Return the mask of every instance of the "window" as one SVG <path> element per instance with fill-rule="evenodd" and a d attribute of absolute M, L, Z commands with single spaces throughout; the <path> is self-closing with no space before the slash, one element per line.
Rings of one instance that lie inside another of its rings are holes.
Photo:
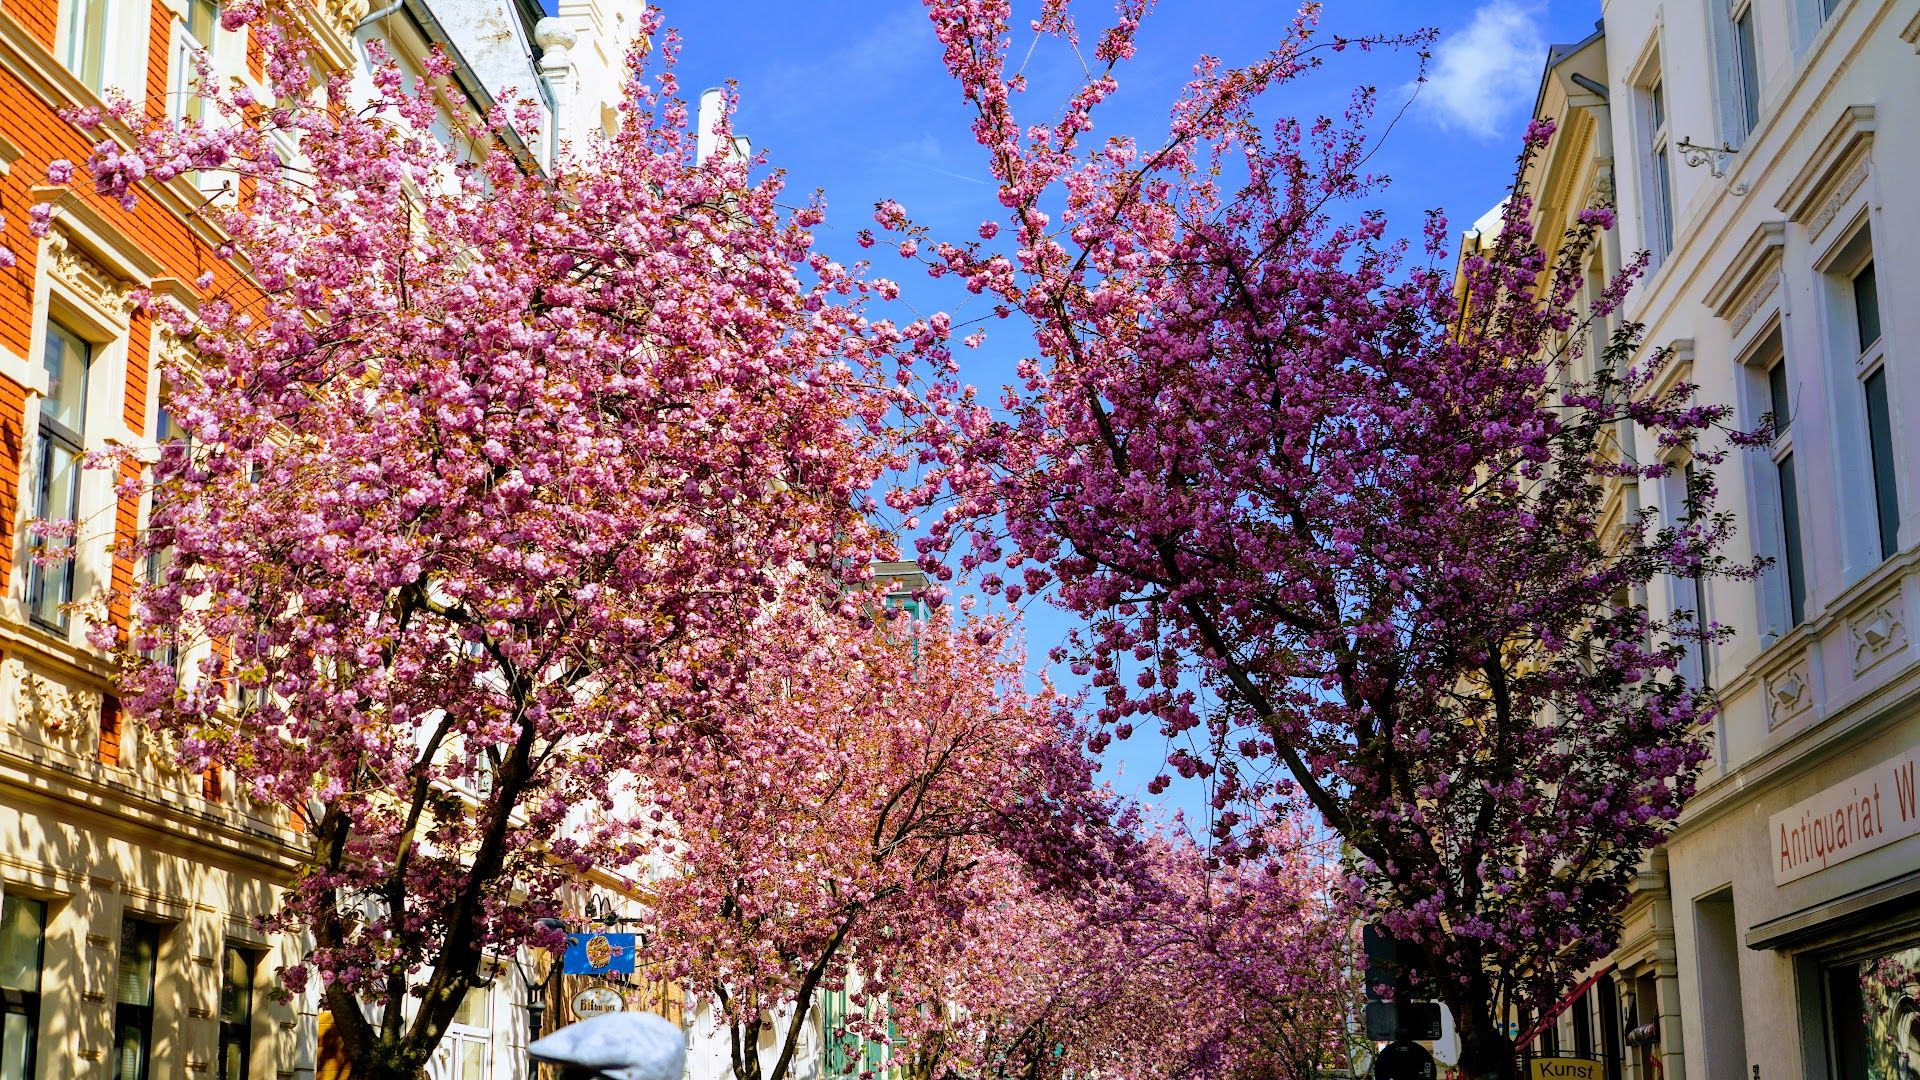
<path fill-rule="evenodd" d="M 1702 482 L 1691 459 L 1665 478 L 1665 496 L 1670 510 L 1666 523 L 1676 529 L 1685 527 L 1695 514 L 1696 492 L 1700 491 Z M 1706 609 L 1707 593 L 1702 573 L 1697 569 L 1689 576 L 1672 580 L 1672 613 L 1690 620 L 1694 633 L 1703 634 L 1711 621 Z M 1699 687 L 1709 686 L 1712 675 L 1709 643 L 1702 638 L 1687 645 L 1687 658 L 1680 670 L 1690 684 Z"/>
<path fill-rule="evenodd" d="M 1730 141 L 1737 144 L 1758 125 L 1760 97 L 1759 65 L 1754 23 L 1755 16 L 1753 3 L 1735 1 L 1731 14 L 1730 40 L 1733 83 L 1732 91 L 1733 137 Z"/>
<path fill-rule="evenodd" d="M 1825 971 L 1831 1080 L 1904 1080 L 1914 1075 L 1920 1060 L 1920 947 L 1911 947 L 1863 961 L 1833 966 Z"/>
<path fill-rule="evenodd" d="M 189 443 L 174 421 L 164 402 L 168 399 L 168 392 L 163 385 L 155 426 L 156 443 L 162 454 L 171 452 L 169 448 L 177 445 L 184 450 Z M 145 629 L 159 639 L 154 648 L 146 651 L 144 655 L 175 670 L 177 679 L 179 655 L 176 624 L 170 624 L 164 627 L 149 626 Z M 171 547 L 149 551 L 143 571 L 148 586 L 163 584 L 175 553 Z"/>
<path fill-rule="evenodd" d="M 252 1036 L 253 999 L 258 955 L 229 944 L 224 950 L 219 1018 L 219 1065 L 218 1080 L 245 1080 L 248 1074 Z"/>
<path fill-rule="evenodd" d="M 88 87 L 97 93 L 103 91 L 107 41 L 109 0 L 65 0 L 62 12 L 64 27 L 61 33 L 61 62 Z"/>
<path fill-rule="evenodd" d="M 205 99 L 196 89 L 198 78 L 197 55 L 205 54 L 210 60 L 214 52 L 215 32 L 219 25 L 220 12 L 218 0 L 187 0 L 187 11 L 175 40 L 175 48 L 172 60 L 171 113 L 177 118 L 200 120 L 204 114 Z"/>
<path fill-rule="evenodd" d="M 1804 561 L 1798 492 L 1799 483 L 1791 440 L 1792 394 L 1786 357 L 1780 352 L 1777 331 L 1771 345 L 1773 356 L 1766 372 L 1770 410 L 1774 425 L 1773 461 L 1776 479 L 1779 513 L 1778 549 L 1781 554 L 1776 569 L 1785 577 L 1787 608 L 1791 626 L 1797 626 L 1805 620 L 1805 596 Z"/>
<path fill-rule="evenodd" d="M 42 357 L 49 390 L 41 402 L 34 516 L 42 520 L 77 522 L 84 426 L 92 345 L 58 322 L 49 321 Z M 68 622 L 64 606 L 73 600 L 74 564 L 69 556 L 43 564 L 36 558 L 29 569 L 28 602 L 30 618 L 44 626 L 64 631 Z M 71 535 L 36 539 L 31 547 L 37 552 L 70 549 L 74 543 Z"/>
<path fill-rule="evenodd" d="M 463 999 L 440 1048 L 446 1059 L 445 1070 L 435 1072 L 452 1080 L 487 1080 L 491 1037 L 490 986 L 471 987 Z"/>
<path fill-rule="evenodd" d="M 44 940 L 47 906 L 44 902 L 8 893 L 0 903 L 0 1080 L 30 1080 L 35 1074 L 35 1043 L 39 1019 L 41 982 L 44 963 Z"/>
<path fill-rule="evenodd" d="M 1894 443 L 1888 399 L 1875 265 L 1870 257 L 1851 276 L 1848 282 L 1857 370 L 1863 373 L 1862 382 L 1880 554 L 1882 559 L 1889 558 L 1899 550 L 1899 504 L 1894 455 Z"/>
<path fill-rule="evenodd" d="M 127 917 L 122 924 L 115 999 L 114 1042 L 115 1080 L 148 1080 L 151 1054 L 154 980 L 160 933 L 158 924 Z"/>
<path fill-rule="evenodd" d="M 1656 71 L 1642 92 L 1646 138 L 1647 170 L 1645 200 L 1647 205 L 1643 222 L 1648 247 L 1656 265 L 1672 251 L 1674 235 L 1668 124 L 1663 82 Z"/>

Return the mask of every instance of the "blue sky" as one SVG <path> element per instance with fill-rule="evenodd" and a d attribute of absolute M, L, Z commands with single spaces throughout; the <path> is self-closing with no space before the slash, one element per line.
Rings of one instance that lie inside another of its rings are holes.
<path fill-rule="evenodd" d="M 870 255 L 854 245 L 854 233 L 870 225 L 873 203 L 891 197 L 941 235 L 963 240 L 998 209 L 957 91 L 942 69 L 937 45 L 917 0 L 782 0 L 658 0 L 684 40 L 679 75 L 688 94 L 733 80 L 741 99 L 734 127 L 785 172 L 795 198 L 823 189 L 830 212 L 819 243 L 831 255 L 848 263 Z M 1300 116 L 1338 111 L 1357 84 L 1380 88 L 1382 121 L 1413 101 L 1374 159 L 1395 183 L 1375 201 L 1403 235 L 1416 236 L 1428 209 L 1444 210 L 1458 233 L 1503 196 L 1521 130 L 1534 101 L 1548 44 L 1583 39 L 1599 16 L 1598 0 L 1396 3 L 1383 0 L 1330 0 L 1322 13 L 1323 28 L 1351 36 L 1438 28 L 1429 82 L 1414 96 L 1412 55 L 1346 55 L 1283 91 L 1274 106 Z M 1289 3 L 1254 0 L 1162 0 L 1142 32 L 1140 57 L 1120 72 L 1121 92 L 1096 118 L 1106 131 L 1121 130 L 1151 141 L 1196 57 L 1212 53 L 1231 63 L 1252 59 L 1276 42 L 1295 11 Z M 1025 345 L 1014 322 L 994 324 L 984 349 L 963 355 L 969 381 L 988 389 L 1006 383 Z M 1108 775 L 1122 790 L 1141 796 L 1168 748 L 1151 730 L 1109 752 Z M 922 311 L 949 310 L 960 320 L 973 315 L 964 292 L 907 272 L 897 257 L 876 257 L 876 272 L 901 278 L 904 301 Z M 1063 78 L 1079 69 L 1065 53 L 1039 52 L 1030 62 L 1032 118 L 1049 118 Z M 1030 652 L 1037 666 L 1072 624 L 1042 602 L 1023 608 Z M 1179 784 L 1156 802 L 1197 815 L 1205 793 Z M 1098 0 L 1080 0 L 1083 25 L 1111 11 Z M 1077 682 L 1064 669 L 1055 674 L 1066 686 Z"/>

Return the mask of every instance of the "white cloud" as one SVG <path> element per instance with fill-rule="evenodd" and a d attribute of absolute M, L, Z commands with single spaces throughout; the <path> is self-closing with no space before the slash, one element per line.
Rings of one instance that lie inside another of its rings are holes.
<path fill-rule="evenodd" d="M 1417 95 L 1421 108 L 1444 127 L 1459 130 L 1483 139 L 1519 134 L 1510 122 L 1531 105 L 1543 71 L 1546 48 L 1539 24 L 1539 8 L 1505 0 L 1496 0 L 1479 9 L 1465 29 L 1443 35 L 1435 49 L 1431 72 Z"/>

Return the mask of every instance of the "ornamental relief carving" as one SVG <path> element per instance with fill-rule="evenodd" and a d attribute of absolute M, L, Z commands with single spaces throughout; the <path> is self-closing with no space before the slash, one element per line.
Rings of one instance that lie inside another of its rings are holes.
<path fill-rule="evenodd" d="M 1745 297 L 1729 318 L 1731 333 L 1737 339 L 1759 311 L 1772 297 L 1777 290 L 1781 280 L 1781 272 L 1776 268 L 1765 275 Z"/>
<path fill-rule="evenodd" d="M 1806 660 L 1802 658 L 1791 666 L 1765 680 L 1765 693 L 1770 729 L 1776 728 L 1807 711 L 1811 706 L 1813 697 Z"/>
<path fill-rule="evenodd" d="M 46 247 L 51 275 L 69 290 L 101 311 L 125 319 L 131 310 L 131 285 L 115 275 L 74 242 L 65 231 L 57 229 L 50 234 Z"/>
<path fill-rule="evenodd" d="M 1908 636 L 1898 605 L 1899 596 L 1896 594 L 1848 623 L 1852 646 L 1853 668 L 1856 675 L 1863 673 L 1888 658 L 1905 650 L 1908 643 Z"/>
<path fill-rule="evenodd" d="M 1868 170 L 1868 156 L 1861 154 L 1810 219 L 1808 225 L 1808 236 L 1818 236 L 1837 215 L 1843 205 L 1864 183 Z"/>
<path fill-rule="evenodd" d="M 84 743 L 96 729 L 102 697 L 95 692 L 71 686 L 49 673 L 29 667 L 14 658 L 8 658 L 5 667 L 8 682 L 13 686 L 17 717 L 23 732 L 37 736 L 44 741 L 71 744 Z"/>

